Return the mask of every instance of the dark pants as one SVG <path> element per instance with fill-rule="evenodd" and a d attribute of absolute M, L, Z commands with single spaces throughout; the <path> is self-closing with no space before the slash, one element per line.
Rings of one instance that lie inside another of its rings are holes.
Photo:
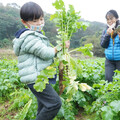
<path fill-rule="evenodd" d="M 37 92 L 33 87 L 34 84 L 29 84 L 28 86 L 34 95 L 36 96 L 38 104 L 38 108 L 36 120 L 53 120 L 53 119 L 57 114 L 60 108 L 62 103 L 61 104 L 61 100 L 59 96 L 56 92 L 49 83 L 48 85 L 47 83 L 45 90 L 44 88 L 43 92 Z"/>
<path fill-rule="evenodd" d="M 120 61 L 111 61 L 106 59 L 105 64 L 105 80 L 108 80 L 108 82 L 112 82 L 113 80 L 114 71 L 116 70 L 116 69 L 120 71 Z"/>

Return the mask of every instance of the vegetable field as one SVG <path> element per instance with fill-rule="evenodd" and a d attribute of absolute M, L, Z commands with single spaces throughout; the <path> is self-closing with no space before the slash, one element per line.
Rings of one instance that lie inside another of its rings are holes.
<path fill-rule="evenodd" d="M 79 69 L 77 73 L 77 77 L 75 81 L 76 83 L 80 83 L 78 87 L 77 92 L 73 93 L 74 89 L 76 89 L 77 85 L 75 83 L 75 86 L 71 88 L 72 90 L 69 94 L 66 92 L 70 91 L 70 87 L 66 87 L 61 95 L 60 94 L 62 101 L 62 106 L 58 114 L 54 120 L 107 120 L 105 119 L 114 120 L 119 120 L 120 116 L 120 99 L 120 78 L 120 72 L 116 70 L 113 83 L 107 83 L 104 79 L 104 60 L 103 58 L 85 59 L 80 60 L 82 59 L 77 58 L 75 60 Z M 17 60 L 15 59 L 7 58 L 3 57 L 5 58 L 0 60 L 0 93 L 0 120 L 31 120 L 35 119 L 37 107 L 37 102 L 35 98 L 31 92 L 27 87 L 27 86 L 23 84 L 19 81 L 20 79 L 18 75 Z M 57 77 L 57 82 L 53 87 L 58 93 L 59 95 L 59 81 Z"/>
<path fill-rule="evenodd" d="M 56 9 L 55 14 L 51 15 L 51 20 L 55 20 L 58 32 L 57 38 L 58 39 L 56 48 L 58 52 L 54 60 L 54 63 L 50 66 L 41 71 L 39 76 L 38 76 L 34 86 L 35 89 L 40 92 L 44 90 L 44 89 L 48 83 L 48 78 L 51 78 L 57 71 L 57 75 L 58 75 L 56 84 L 52 86 L 60 96 L 62 101 L 62 107 L 57 115 L 54 120 L 109 120 L 120 120 L 120 71 L 116 70 L 113 78 L 113 82 L 108 83 L 105 79 L 105 71 L 104 67 L 105 59 L 103 58 L 93 58 L 93 54 L 91 51 L 93 47 L 91 43 L 75 49 L 73 50 L 69 50 L 65 48 L 65 42 L 71 39 L 72 35 L 79 29 L 86 30 L 88 24 L 86 24 L 78 20 L 82 17 L 78 14 L 81 12 L 75 12 L 74 6 L 70 5 L 68 10 L 66 10 L 63 0 L 57 0 L 52 4 Z M 0 120 L 34 120 L 36 116 L 37 108 L 37 103 L 36 99 L 26 85 L 20 82 L 20 78 L 18 74 L 17 59 L 14 55 L 12 50 L 10 55 L 5 50 L 1 50 L 5 52 L 0 52 Z M 92 58 L 87 59 L 82 59 L 78 56 L 77 58 L 72 57 L 75 51 L 79 52 L 85 56 L 89 56 Z"/>

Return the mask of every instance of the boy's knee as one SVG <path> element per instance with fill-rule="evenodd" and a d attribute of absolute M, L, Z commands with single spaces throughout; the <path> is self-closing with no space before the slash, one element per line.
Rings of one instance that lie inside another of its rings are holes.
<path fill-rule="evenodd" d="M 61 108 L 62 104 L 61 98 L 60 100 L 59 98 L 58 107 Z"/>
<path fill-rule="evenodd" d="M 56 109 L 60 109 L 62 105 L 62 102 L 60 98 L 59 97 L 56 101 L 56 107 L 55 105 Z"/>

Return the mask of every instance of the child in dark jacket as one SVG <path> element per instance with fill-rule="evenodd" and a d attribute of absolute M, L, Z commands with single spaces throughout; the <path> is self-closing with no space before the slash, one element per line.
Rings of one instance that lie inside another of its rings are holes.
<path fill-rule="evenodd" d="M 101 45 L 104 49 L 105 47 L 105 58 L 106 56 L 105 65 L 105 80 L 108 80 L 108 82 L 112 82 L 113 80 L 114 71 L 117 69 L 120 70 L 120 41 L 119 36 L 116 31 L 116 29 L 120 23 L 118 18 L 119 18 L 118 14 L 115 10 L 111 10 L 107 12 L 106 16 L 107 24 L 107 28 L 103 31 L 101 39 Z"/>
<path fill-rule="evenodd" d="M 57 53 L 58 52 L 56 48 L 57 47 L 51 47 L 49 41 L 47 37 L 40 33 L 44 25 L 44 16 L 43 11 L 39 5 L 33 2 L 27 2 L 21 7 L 20 11 L 20 15 L 22 23 L 27 27 L 27 29 L 25 28 L 20 30 L 16 33 L 16 37 L 13 41 L 13 46 L 15 54 L 18 56 L 18 64 L 20 79 L 20 81 L 28 85 L 28 86 L 37 99 L 38 103 L 38 108 L 36 120 L 52 120 L 57 114 L 61 106 L 61 101 L 59 96 L 56 92 L 52 87 L 51 84 L 47 84 L 45 90 L 44 88 L 43 92 L 38 92 L 34 89 L 33 85 L 34 85 L 38 75 L 40 75 L 40 71 L 44 70 L 45 68 L 49 66 L 53 63 L 53 59 Z M 51 79 L 49 79 L 49 83 L 55 83 L 56 77 L 55 75 L 55 78 Z M 70 44 L 70 41 L 66 41 L 66 48 L 69 48 Z"/>

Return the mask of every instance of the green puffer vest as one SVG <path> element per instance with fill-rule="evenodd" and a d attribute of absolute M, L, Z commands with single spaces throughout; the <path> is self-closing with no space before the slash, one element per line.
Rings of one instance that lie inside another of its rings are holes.
<path fill-rule="evenodd" d="M 15 53 L 18 57 L 18 65 L 19 71 L 20 81 L 27 84 L 35 83 L 35 81 L 40 73 L 40 71 L 44 69 L 53 63 L 53 59 L 55 55 L 55 53 L 54 48 L 51 47 L 48 38 L 43 35 L 39 33 L 34 31 L 30 31 L 28 30 L 21 34 L 19 38 L 15 38 L 13 41 L 13 48 Z"/>

